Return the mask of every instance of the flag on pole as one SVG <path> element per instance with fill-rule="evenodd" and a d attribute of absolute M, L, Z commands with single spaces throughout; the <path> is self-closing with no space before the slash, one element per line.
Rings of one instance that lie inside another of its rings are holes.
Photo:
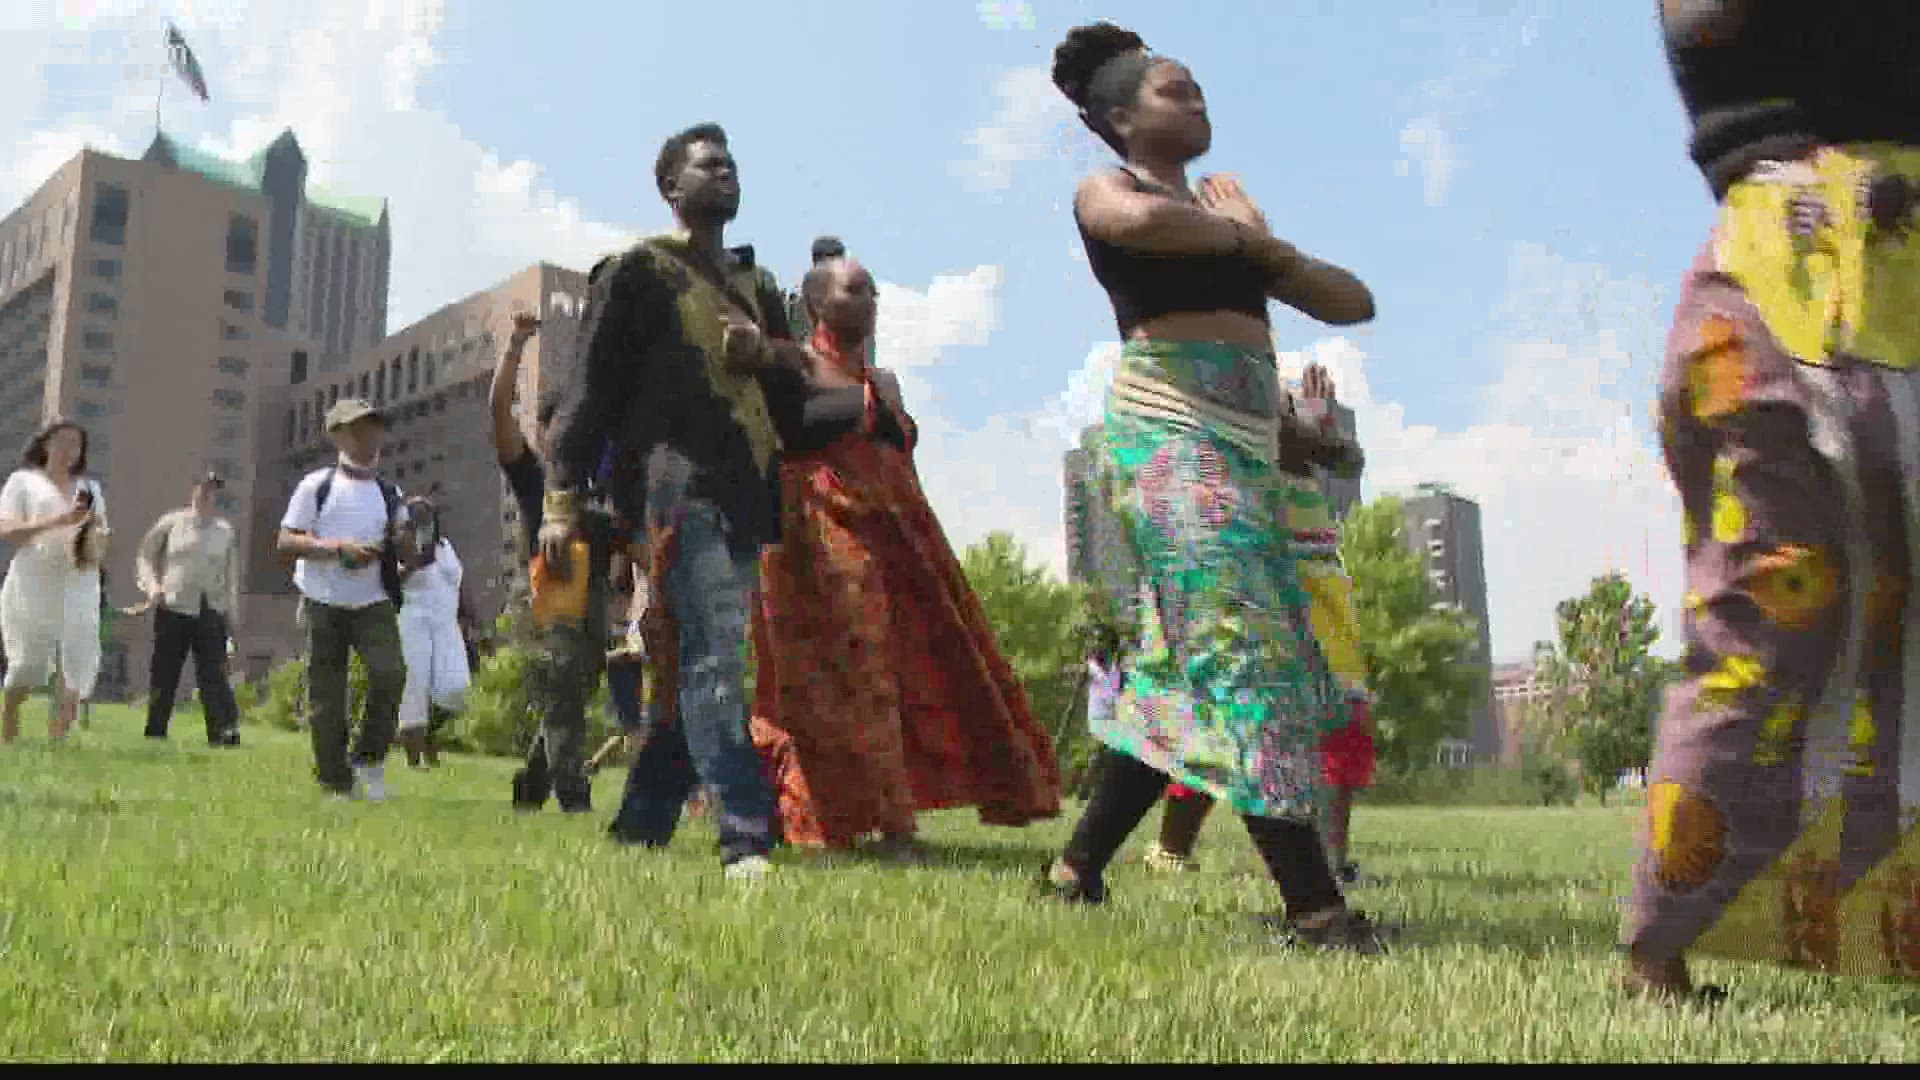
<path fill-rule="evenodd" d="M 173 69 L 204 104 L 209 100 L 208 90 L 200 67 L 190 48 L 176 27 L 170 23 L 167 32 L 166 41 L 169 59 Z"/>

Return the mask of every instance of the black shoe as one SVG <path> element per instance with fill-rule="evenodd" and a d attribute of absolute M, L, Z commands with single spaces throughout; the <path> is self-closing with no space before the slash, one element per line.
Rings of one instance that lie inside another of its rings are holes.
<path fill-rule="evenodd" d="M 590 800 L 581 800 L 575 801 L 559 800 L 560 811 L 564 814 L 573 814 L 590 813 L 592 809 Z"/>
<path fill-rule="evenodd" d="M 1384 927 L 1367 915 L 1350 909 L 1343 909 L 1326 922 L 1313 926 L 1305 926 L 1290 916 L 1264 915 L 1255 917 L 1255 921 L 1282 943 L 1288 945 L 1302 945 L 1333 951 L 1353 952 L 1363 955 L 1378 955 L 1388 951 L 1390 938 L 1397 932 L 1396 928 Z"/>
<path fill-rule="evenodd" d="M 1041 894 L 1045 897 L 1065 903 L 1097 906 L 1105 903 L 1107 897 L 1104 882 L 1098 877 L 1083 877 L 1058 859 L 1043 868 L 1038 884 Z"/>
<path fill-rule="evenodd" d="M 523 769 L 514 774 L 512 781 L 512 799 L 514 807 L 521 810 L 536 811 L 543 808 L 550 792 L 536 787 L 527 770 Z"/>

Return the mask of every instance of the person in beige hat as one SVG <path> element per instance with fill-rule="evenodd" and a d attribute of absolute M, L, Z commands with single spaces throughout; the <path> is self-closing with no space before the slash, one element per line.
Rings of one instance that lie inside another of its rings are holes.
<path fill-rule="evenodd" d="M 383 763 L 395 733 L 405 682 L 405 667 L 397 621 L 401 597 L 400 565 L 406 559 L 403 497 L 398 489 L 375 472 L 386 427 L 382 415 L 364 400 L 348 398 L 337 401 L 326 414 L 325 425 L 339 452 L 337 463 L 310 472 L 295 488 L 280 526 L 278 550 L 297 560 L 293 580 L 300 593 L 309 643 L 308 671 L 311 731 L 318 782 L 338 795 L 381 801 L 385 798 Z M 349 758 L 348 653 L 358 653 L 368 676 L 365 716 Z"/>
<path fill-rule="evenodd" d="M 214 513 L 213 499 L 223 486 L 222 477 L 210 471 L 194 478 L 189 506 L 164 513 L 147 532 L 138 550 L 136 575 L 154 611 L 154 638 L 146 735 L 154 739 L 166 739 L 183 665 L 190 651 L 204 709 L 208 742 L 216 746 L 234 746 L 239 744 L 239 713 L 229 680 L 227 660 L 238 596 L 239 547 L 235 530 L 229 522 Z"/>

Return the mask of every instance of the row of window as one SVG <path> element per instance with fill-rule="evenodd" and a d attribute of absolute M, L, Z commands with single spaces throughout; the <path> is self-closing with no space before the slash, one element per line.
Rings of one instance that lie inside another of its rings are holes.
<path fill-rule="evenodd" d="M 95 186 L 89 236 L 91 242 L 104 246 L 125 247 L 131 213 L 131 197 L 125 185 L 100 180 Z M 240 214 L 230 214 L 225 243 L 226 268 L 229 273 L 247 276 L 255 274 L 257 268 L 259 241 L 259 225 L 253 218 Z"/>
<path fill-rule="evenodd" d="M 342 396 L 340 383 L 318 392 L 311 401 L 303 400 L 296 406 L 287 408 L 285 416 L 285 443 L 290 447 L 302 445 L 321 435 L 326 411 Z M 431 397 L 408 402 L 388 412 L 390 422 L 398 424 L 422 418 L 431 413 L 444 412 L 450 400 L 486 395 L 491 373 L 484 373 L 455 384 Z M 361 396 L 365 399 L 368 374 L 360 375 Z M 353 380 L 348 380 L 346 396 L 352 396 Z M 396 444 L 399 451 L 404 452 L 407 443 Z"/>
<path fill-rule="evenodd" d="M 72 196 L 61 206 L 49 208 L 38 218 L 19 222 L 0 239 L 0 292 L 11 288 L 17 281 L 31 273 L 51 251 L 64 249 L 71 237 L 78 206 L 77 196 Z"/>

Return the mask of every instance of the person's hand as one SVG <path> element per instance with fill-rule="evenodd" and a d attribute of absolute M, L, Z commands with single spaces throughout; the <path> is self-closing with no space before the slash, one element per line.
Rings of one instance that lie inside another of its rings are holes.
<path fill-rule="evenodd" d="M 557 581 L 566 581 L 570 575 L 570 549 L 574 524 L 569 520 L 548 517 L 543 522 L 537 535 L 538 549 L 543 561 L 545 572 Z"/>
<path fill-rule="evenodd" d="M 509 337 L 509 345 L 519 347 L 536 334 L 542 325 L 542 320 L 530 312 L 523 311 L 512 314 L 512 330 Z"/>
<path fill-rule="evenodd" d="M 749 364 L 758 356 L 764 345 L 764 340 L 759 328 L 750 322 L 730 317 L 726 322 L 723 339 L 723 354 L 728 363 L 735 366 L 744 366 Z"/>
<path fill-rule="evenodd" d="M 50 528 L 61 528 L 80 525 L 89 521 L 93 516 L 93 512 L 90 506 L 83 505 L 76 503 L 50 519 Z"/>
<path fill-rule="evenodd" d="M 1245 192 L 1236 178 L 1225 175 L 1204 176 L 1197 185 L 1196 198 L 1202 208 L 1249 228 L 1264 236 L 1268 231 L 1268 225 L 1263 213 Z"/>
<path fill-rule="evenodd" d="M 378 558 L 379 546 L 366 543 L 348 541 L 336 543 L 334 549 L 344 567 L 354 569 L 372 562 Z"/>
<path fill-rule="evenodd" d="M 1314 400 L 1322 400 L 1330 403 L 1335 400 L 1335 387 L 1330 373 L 1321 364 L 1313 363 L 1305 368 L 1302 378 L 1302 392 L 1304 397 Z"/>

